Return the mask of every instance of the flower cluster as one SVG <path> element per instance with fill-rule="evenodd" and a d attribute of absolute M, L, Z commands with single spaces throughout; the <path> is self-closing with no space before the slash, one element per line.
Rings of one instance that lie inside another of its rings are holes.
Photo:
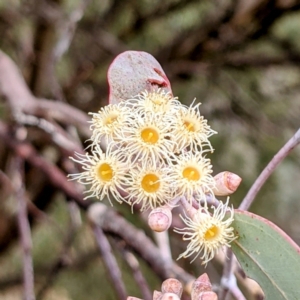
<path fill-rule="evenodd" d="M 101 200 L 107 196 L 111 204 L 113 199 L 133 205 L 137 205 L 141 210 L 152 209 L 165 206 L 173 208 L 174 200 L 184 198 L 191 206 L 196 201 L 204 206 L 196 220 L 186 218 L 185 222 L 194 233 L 184 233 L 184 239 L 192 240 L 187 250 L 182 256 L 188 256 L 196 251 L 205 253 L 201 258 L 206 262 L 212 258 L 221 244 L 228 244 L 232 239 L 232 231 L 228 228 L 233 218 L 223 224 L 222 219 L 227 209 L 227 205 L 218 207 L 212 217 L 207 210 L 206 199 L 209 195 L 213 197 L 216 186 L 212 171 L 211 161 L 206 157 L 206 153 L 214 151 L 208 139 L 215 133 L 200 114 L 199 104 L 189 106 L 185 106 L 170 94 L 161 89 L 150 92 L 145 91 L 132 98 L 117 104 L 111 104 L 103 108 L 97 113 L 91 113 L 91 138 L 90 153 L 83 154 L 77 154 L 71 159 L 82 166 L 83 172 L 69 175 L 70 178 L 88 186 L 86 198 L 93 197 Z M 215 242 L 206 247 L 205 240 L 213 241 L 217 237 Z"/>
<path fill-rule="evenodd" d="M 192 202 L 193 196 L 200 201 L 205 198 L 205 194 L 212 193 L 215 183 L 212 173 L 212 167 L 209 159 L 205 157 L 205 153 L 213 150 L 208 139 L 214 132 L 200 114 L 198 105 L 187 107 L 181 104 L 178 100 L 162 90 L 157 90 L 152 92 L 143 92 L 137 96 L 117 104 L 109 105 L 103 108 L 97 113 L 92 113 L 91 128 L 92 132 L 91 139 L 91 154 L 82 155 L 78 154 L 72 159 L 83 166 L 84 172 L 70 175 L 71 178 L 89 186 L 86 198 L 95 197 L 101 200 L 106 194 L 110 200 L 112 195 L 117 201 L 140 205 L 142 210 L 168 204 L 176 197 L 184 196 Z"/>

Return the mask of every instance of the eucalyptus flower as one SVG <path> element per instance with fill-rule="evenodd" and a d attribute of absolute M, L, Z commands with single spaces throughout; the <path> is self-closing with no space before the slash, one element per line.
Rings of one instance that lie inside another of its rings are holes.
<path fill-rule="evenodd" d="M 127 107 L 123 106 L 120 104 L 112 104 L 102 107 L 98 113 L 89 113 L 92 117 L 90 129 L 92 130 L 92 134 L 91 139 L 94 145 L 104 141 L 108 144 L 115 141 L 117 142 L 119 141 L 117 137 L 118 133 L 120 133 L 124 127 L 128 126 L 132 122 L 133 116 L 131 110 Z"/>
<path fill-rule="evenodd" d="M 194 153 L 190 152 L 186 152 L 175 158 L 175 164 L 173 167 L 174 177 L 176 181 L 176 187 L 175 196 L 185 196 L 189 202 L 194 197 L 200 201 L 205 198 L 205 194 L 213 194 L 212 189 L 215 185 L 214 177 L 211 175 L 212 171 L 212 167 L 210 159 L 205 158 L 202 152 Z"/>
<path fill-rule="evenodd" d="M 172 189 L 172 185 L 174 181 L 172 177 L 169 173 L 168 168 L 161 166 L 157 166 L 149 162 L 141 163 L 141 164 L 130 170 L 125 184 L 128 195 L 127 199 L 130 204 L 141 204 L 141 210 L 145 210 L 149 208 L 153 209 L 169 203 L 173 198 Z"/>
<path fill-rule="evenodd" d="M 125 164 L 120 155 L 115 155 L 117 154 L 108 150 L 105 154 L 97 144 L 92 150 L 92 154 L 84 154 L 75 153 L 75 157 L 69 157 L 75 162 L 76 162 L 82 166 L 83 172 L 74 174 L 67 175 L 72 179 L 70 180 L 75 180 L 84 185 L 88 185 L 89 187 L 84 193 L 89 194 L 84 199 L 95 197 L 102 200 L 106 195 L 112 205 L 110 194 L 119 202 L 123 201 L 122 195 L 120 194 L 120 190 L 122 190 L 122 183 L 125 179 L 125 175 L 128 171 L 128 166 Z"/>
<path fill-rule="evenodd" d="M 192 105 L 188 108 L 182 106 L 178 113 L 175 116 L 175 121 L 176 125 L 174 133 L 174 138 L 176 142 L 177 147 L 177 151 L 181 151 L 183 149 L 188 148 L 195 151 L 201 149 L 199 150 L 203 151 L 207 145 L 209 149 L 213 153 L 213 149 L 208 139 L 214 134 L 218 133 L 211 129 L 204 117 L 200 115 L 199 107 L 202 103 L 199 103 L 194 106 Z"/>
<path fill-rule="evenodd" d="M 220 202 L 218 208 L 212 207 L 213 212 L 212 216 L 206 207 L 199 209 L 196 214 L 194 214 L 192 219 L 186 216 L 184 217 L 180 216 L 183 221 L 187 226 L 183 228 L 177 228 L 173 231 L 183 235 L 183 240 L 189 241 L 186 251 L 181 254 L 177 259 L 193 256 L 192 262 L 198 257 L 202 260 L 202 264 L 206 265 L 217 253 L 224 246 L 230 247 L 230 243 L 237 238 L 234 229 L 231 225 L 234 219 L 234 209 L 228 207 L 228 199 L 226 203 Z"/>
<path fill-rule="evenodd" d="M 155 113 L 166 113 L 172 116 L 175 112 L 179 110 L 182 105 L 177 98 L 172 96 L 171 92 L 166 92 L 162 89 L 159 89 L 151 91 L 146 91 L 142 92 L 131 99 L 125 100 L 124 105 L 132 107 L 135 110 L 140 113 L 146 113 L 150 112 Z"/>

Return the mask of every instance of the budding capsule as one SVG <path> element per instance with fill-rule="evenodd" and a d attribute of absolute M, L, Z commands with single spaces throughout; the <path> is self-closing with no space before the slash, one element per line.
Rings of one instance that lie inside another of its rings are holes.
<path fill-rule="evenodd" d="M 205 294 L 208 292 L 212 292 L 212 286 L 208 276 L 205 272 L 204 274 L 203 274 L 195 280 L 192 286 L 191 298 L 192 300 L 207 299 L 207 300 L 211 298 L 200 298 Z"/>
<path fill-rule="evenodd" d="M 161 287 L 162 293 L 173 293 L 181 297 L 183 289 L 181 282 L 176 279 L 172 278 L 169 278 L 163 282 Z"/>
<path fill-rule="evenodd" d="M 236 191 L 240 184 L 242 180 L 242 178 L 237 175 L 233 173 L 228 171 L 224 171 L 214 176 L 215 183 L 215 187 L 213 189 L 215 196 L 226 196 L 230 195 Z"/>
<path fill-rule="evenodd" d="M 160 208 L 153 209 L 150 213 L 148 217 L 148 224 L 150 228 L 154 231 L 158 232 L 162 232 L 168 230 L 171 224 L 172 220 L 172 214 L 170 208 L 164 207 L 158 207 Z"/>

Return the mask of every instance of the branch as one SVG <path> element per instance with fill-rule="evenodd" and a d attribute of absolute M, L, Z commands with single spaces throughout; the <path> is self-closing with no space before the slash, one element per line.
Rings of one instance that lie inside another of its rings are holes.
<path fill-rule="evenodd" d="M 120 270 L 115 257 L 112 252 L 112 251 L 111 247 L 107 238 L 103 232 L 101 227 L 96 224 L 93 227 L 94 234 L 105 265 L 108 272 L 113 282 L 116 291 L 120 300 L 126 299 L 127 295 L 127 294 Z"/>
<path fill-rule="evenodd" d="M 137 229 L 116 212 L 112 209 L 107 207 L 104 204 L 96 203 L 89 207 L 88 216 L 92 222 L 99 225 L 105 232 L 118 235 L 120 237 L 126 242 L 128 246 L 132 248 L 149 264 L 151 268 L 160 278 L 165 279 L 174 277 L 187 285 L 194 281 L 194 277 L 181 268 L 173 261 L 171 265 L 165 261 L 158 248 L 154 244 L 150 238 L 146 236 L 143 231 Z"/>
<path fill-rule="evenodd" d="M 261 188 L 272 173 L 279 164 L 300 142 L 300 128 L 294 135 L 278 152 L 269 163 L 261 173 L 256 180 L 252 186 L 243 200 L 239 207 L 240 210 L 248 210 Z"/>
<path fill-rule="evenodd" d="M 13 113 L 20 111 L 26 114 L 34 115 L 42 117 L 46 119 L 53 119 L 63 124 L 77 126 L 86 137 L 90 136 L 90 132 L 88 124 L 89 119 L 87 115 L 79 110 L 65 103 L 35 98 L 29 89 L 22 75 L 16 65 L 5 53 L 0 50 L 0 93 L 7 101 Z"/>
<path fill-rule="evenodd" d="M 33 270 L 32 249 L 31 231 L 28 219 L 28 215 L 26 201 L 24 187 L 24 182 L 23 178 L 24 174 L 24 168 L 22 158 L 16 157 L 14 162 L 16 171 L 14 175 L 15 175 L 16 185 L 16 195 L 18 203 L 18 212 L 17 216 L 20 238 L 21 246 L 23 254 L 23 269 L 24 291 L 24 300 L 35 300 L 34 287 L 34 274 Z"/>
<path fill-rule="evenodd" d="M 141 271 L 139 263 L 135 256 L 129 251 L 123 247 L 123 248 L 121 252 L 123 257 L 131 269 L 133 273 L 133 276 L 142 294 L 143 298 L 143 300 L 152 300 L 152 292 L 151 292 L 146 280 Z"/>
<path fill-rule="evenodd" d="M 66 194 L 69 198 L 74 199 L 81 208 L 85 209 L 89 206 L 90 202 L 83 199 L 82 193 L 78 190 L 77 185 L 72 182 L 68 181 L 65 174 L 56 166 L 52 164 L 39 155 L 36 151 L 30 144 L 25 142 L 21 142 L 15 139 L 12 134 L 9 130 L 7 125 L 0 121 L 0 137 L 3 143 L 12 150 L 19 156 L 37 168 L 46 175 L 51 184 Z"/>

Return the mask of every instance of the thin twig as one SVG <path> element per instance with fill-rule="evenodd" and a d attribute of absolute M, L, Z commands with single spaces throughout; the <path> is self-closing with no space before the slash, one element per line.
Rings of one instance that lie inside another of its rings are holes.
<path fill-rule="evenodd" d="M 108 240 L 102 230 L 101 227 L 97 225 L 93 225 L 93 229 L 96 240 L 100 251 L 108 272 L 109 273 L 114 285 L 116 291 L 120 300 L 125 300 L 127 296 L 127 294 L 120 270 L 116 260 L 112 252 L 112 250 Z"/>
<path fill-rule="evenodd" d="M 257 194 L 260 190 L 263 185 L 279 164 L 293 149 L 295 147 L 300 143 L 300 129 L 298 129 L 298 130 L 290 140 L 282 147 L 265 168 L 258 177 L 254 183 L 241 203 L 239 207 L 240 210 L 248 210 L 255 198 Z"/>
<path fill-rule="evenodd" d="M 122 247 L 121 252 L 128 265 L 131 269 L 133 273 L 133 276 L 142 294 L 143 298 L 143 300 L 152 300 L 152 292 L 151 292 L 147 282 L 140 268 L 140 266 L 139 262 L 133 254 L 133 253 L 129 251 L 123 246 L 119 243 L 119 247 Z"/>
<path fill-rule="evenodd" d="M 246 300 L 245 296 L 243 294 L 237 284 L 237 280 L 233 269 L 234 256 L 231 249 L 227 247 L 226 255 L 228 259 L 228 263 L 224 265 L 223 274 L 222 278 L 221 279 L 221 287 L 219 293 L 219 300 L 227 300 L 232 295 L 235 299 L 240 300 Z"/>
<path fill-rule="evenodd" d="M 219 293 L 219 300 L 223 300 L 225 299 L 229 289 L 227 284 L 229 280 L 233 273 L 233 253 L 231 249 L 229 248 L 226 249 L 226 254 L 227 260 L 225 260 L 223 271 L 223 274 L 221 280 L 221 287 Z"/>
<path fill-rule="evenodd" d="M 52 164 L 38 154 L 31 144 L 25 142 L 21 142 L 15 139 L 14 138 L 9 130 L 8 126 L 0 121 L 0 137 L 3 143 L 10 148 L 19 156 L 27 161 L 32 165 L 36 167 L 44 173 L 52 184 L 56 187 L 61 190 L 70 198 L 75 200 L 81 208 L 86 209 L 90 204 L 89 200 L 83 200 L 83 196 L 81 192 L 77 189 L 75 184 L 67 180 L 66 175 L 56 166 Z"/>
<path fill-rule="evenodd" d="M 224 275 L 222 276 L 221 283 L 222 288 L 221 289 L 219 295 L 219 300 L 223 300 L 224 299 L 226 300 L 230 298 L 230 293 L 235 299 L 240 300 L 246 300 L 245 296 L 243 294 L 237 284 L 237 280 L 233 270 L 233 265 L 234 257 L 232 252 L 230 248 L 227 248 L 227 255 L 230 261 L 230 263 L 225 266 L 224 269 Z"/>
<path fill-rule="evenodd" d="M 24 182 L 23 178 L 24 174 L 24 167 L 22 159 L 16 156 L 15 160 L 16 170 L 15 174 L 16 186 L 16 195 L 18 203 L 18 217 L 17 215 L 21 246 L 23 254 L 23 269 L 24 291 L 24 300 L 35 300 L 34 287 L 34 274 L 33 270 L 32 249 L 32 245 L 30 225 L 28 220 L 28 216 L 27 207 L 24 188 Z"/>
<path fill-rule="evenodd" d="M 160 250 L 162 256 L 167 264 L 170 266 L 172 265 L 172 253 L 171 253 L 169 237 L 168 231 L 159 232 L 155 232 L 154 230 L 153 234 L 158 247 Z"/>
<path fill-rule="evenodd" d="M 56 124 L 45 119 L 36 117 L 37 116 L 25 114 L 20 111 L 14 113 L 14 117 L 17 123 L 21 124 L 19 125 L 35 126 L 39 128 L 51 136 L 53 142 L 60 147 L 65 150 L 71 155 L 75 152 L 82 152 L 82 147 L 64 130 Z"/>

